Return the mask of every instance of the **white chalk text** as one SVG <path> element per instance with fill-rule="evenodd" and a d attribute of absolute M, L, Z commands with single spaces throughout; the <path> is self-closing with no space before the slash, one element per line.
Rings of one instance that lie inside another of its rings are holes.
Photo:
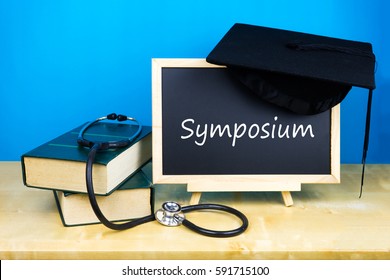
<path fill-rule="evenodd" d="M 182 121 L 181 126 L 183 130 L 181 137 L 182 140 L 193 140 L 196 145 L 201 146 L 205 145 L 209 139 L 213 139 L 226 137 L 230 139 L 232 147 L 235 147 L 241 138 L 246 137 L 253 140 L 258 139 L 262 140 L 282 138 L 291 139 L 308 137 L 313 138 L 315 137 L 312 125 L 306 125 L 293 123 L 289 124 L 283 124 L 278 121 L 278 116 L 275 116 L 273 122 L 268 122 L 261 124 L 256 123 L 250 124 L 241 123 L 227 124 L 197 124 L 195 120 L 191 118 L 188 118 Z"/>

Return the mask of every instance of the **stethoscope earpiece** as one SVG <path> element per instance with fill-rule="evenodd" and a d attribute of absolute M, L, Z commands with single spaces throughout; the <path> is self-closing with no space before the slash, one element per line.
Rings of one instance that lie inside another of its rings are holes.
<path fill-rule="evenodd" d="M 125 115 L 117 115 L 116 113 L 112 113 L 104 117 L 101 117 L 93 121 L 87 123 L 83 126 L 78 135 L 77 141 L 80 146 L 91 148 L 95 145 L 97 145 L 97 149 L 100 150 L 114 149 L 121 148 L 125 147 L 129 145 L 134 141 L 136 137 L 138 137 L 142 130 L 142 126 L 135 118 L 129 117 Z M 126 121 L 130 121 L 136 124 L 138 128 L 128 139 L 124 140 L 116 141 L 96 142 L 85 139 L 84 135 L 88 128 L 99 122 L 106 120 L 116 120 L 120 122 Z"/>

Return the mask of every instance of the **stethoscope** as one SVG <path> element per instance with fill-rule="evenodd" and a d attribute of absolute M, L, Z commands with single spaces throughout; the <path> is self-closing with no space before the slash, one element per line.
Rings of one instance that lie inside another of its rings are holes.
<path fill-rule="evenodd" d="M 77 141 L 80 146 L 86 147 L 90 148 L 86 166 L 86 182 L 88 197 L 92 208 L 95 214 L 101 223 L 107 227 L 114 230 L 124 230 L 149 222 L 156 220 L 161 224 L 170 227 L 182 225 L 202 235 L 213 237 L 232 237 L 242 233 L 248 228 L 248 219 L 243 213 L 233 208 L 224 205 L 216 204 L 201 204 L 185 206 L 184 207 L 173 201 L 167 201 L 162 204 L 162 208 L 158 210 L 153 214 L 124 223 L 114 223 L 108 220 L 101 211 L 94 193 L 92 173 L 93 169 L 93 164 L 97 152 L 112 149 L 124 148 L 131 144 L 140 134 L 142 130 L 142 125 L 136 119 L 122 115 L 118 115 L 114 113 L 90 122 L 83 126 L 79 133 Z M 84 138 L 84 134 L 92 125 L 104 120 L 116 120 L 120 122 L 129 121 L 133 123 L 137 126 L 137 130 L 130 137 L 125 140 L 101 142 L 94 142 Z M 221 231 L 213 230 L 200 227 L 191 222 L 185 217 L 184 213 L 192 212 L 197 210 L 212 210 L 226 212 L 238 217 L 243 224 L 239 227 L 231 230 Z"/>

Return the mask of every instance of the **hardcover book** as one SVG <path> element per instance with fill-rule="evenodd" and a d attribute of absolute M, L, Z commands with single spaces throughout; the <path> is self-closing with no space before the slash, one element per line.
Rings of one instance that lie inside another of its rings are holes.
<path fill-rule="evenodd" d="M 22 155 L 21 159 L 24 184 L 29 187 L 86 193 L 86 181 L 85 177 L 86 163 L 90 149 L 78 145 L 77 140 L 78 133 L 83 126 L 80 126 Z M 119 149 L 98 152 L 94 161 L 93 176 L 95 194 L 106 195 L 110 193 L 122 183 L 126 179 L 151 159 L 152 155 L 152 139 L 151 134 L 152 128 L 144 125 L 141 134 L 127 147 Z M 108 141 L 125 139 L 139 128 L 134 125 L 120 123 L 100 122 L 90 128 L 84 135 L 88 140 L 95 141 Z"/>
<path fill-rule="evenodd" d="M 118 188 L 108 196 L 97 196 L 97 201 L 101 210 L 104 212 L 107 219 L 114 222 L 123 221 L 134 219 L 149 215 L 153 213 L 153 190 L 151 181 L 142 168 L 128 179 Z M 71 193 L 53 190 L 53 192 L 62 222 L 64 226 L 74 226 L 100 223 L 90 205 L 89 199 L 87 194 L 77 193 Z"/>

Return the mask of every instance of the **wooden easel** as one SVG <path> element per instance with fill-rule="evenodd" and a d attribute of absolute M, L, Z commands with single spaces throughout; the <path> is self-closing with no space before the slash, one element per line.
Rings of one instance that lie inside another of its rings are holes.
<path fill-rule="evenodd" d="M 293 201 L 292 196 L 290 191 L 283 191 L 281 192 L 282 198 L 286 207 L 292 206 L 293 205 Z"/>
<path fill-rule="evenodd" d="M 301 183 L 293 182 L 286 183 L 278 182 L 246 182 L 236 183 L 226 182 L 222 181 L 215 181 L 208 183 L 189 183 L 187 186 L 187 191 L 192 193 L 190 201 L 190 205 L 198 204 L 201 198 L 202 192 L 222 191 L 232 191 L 236 192 L 245 191 L 251 191 L 255 192 L 262 191 L 280 191 L 284 203 L 286 207 L 293 206 L 293 201 L 291 191 L 301 191 Z"/>
<path fill-rule="evenodd" d="M 286 207 L 289 207 L 293 205 L 293 201 L 292 196 L 290 191 L 282 191 L 281 194 L 283 201 Z M 189 203 L 191 205 L 197 204 L 201 201 L 200 200 L 202 193 L 200 192 L 193 192 Z"/>

